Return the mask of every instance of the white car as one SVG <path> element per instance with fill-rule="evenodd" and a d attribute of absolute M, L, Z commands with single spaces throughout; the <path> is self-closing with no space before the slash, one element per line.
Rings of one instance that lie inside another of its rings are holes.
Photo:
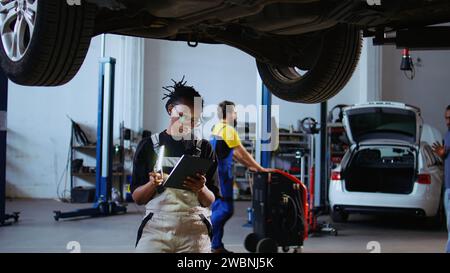
<path fill-rule="evenodd" d="M 337 169 L 332 170 L 329 191 L 330 213 L 333 221 L 338 222 L 346 221 L 351 213 L 370 214 L 408 214 L 425 218 L 430 223 L 438 225 L 442 224 L 445 218 L 442 201 L 444 180 L 442 162 L 433 152 L 430 145 L 435 141 L 442 140 L 440 133 L 427 125 L 423 126 L 420 109 L 400 103 L 388 102 L 374 102 L 362 105 L 357 105 L 344 109 L 344 125 L 351 145 Z"/>

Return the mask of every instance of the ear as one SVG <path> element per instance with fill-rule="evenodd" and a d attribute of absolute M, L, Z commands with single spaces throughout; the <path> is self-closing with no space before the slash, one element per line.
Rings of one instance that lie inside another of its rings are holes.
<path fill-rule="evenodd" d="M 174 105 L 173 104 L 169 104 L 167 108 L 167 111 L 170 116 L 174 107 Z"/>

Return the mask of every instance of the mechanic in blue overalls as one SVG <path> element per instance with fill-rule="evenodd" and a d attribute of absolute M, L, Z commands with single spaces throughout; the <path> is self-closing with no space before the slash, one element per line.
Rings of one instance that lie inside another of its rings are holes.
<path fill-rule="evenodd" d="M 234 102 L 224 101 L 218 105 L 217 111 L 218 117 L 220 121 L 213 128 L 210 142 L 218 158 L 218 171 L 222 198 L 217 200 L 213 203 L 211 220 L 213 228 L 212 249 L 212 253 L 228 253 L 222 241 L 224 233 L 224 227 L 226 223 L 232 216 L 234 211 L 233 196 L 233 176 L 232 169 L 233 159 L 247 167 L 253 171 L 264 172 L 268 170 L 260 166 L 242 144 L 238 134 L 235 128 L 237 124 L 237 115 Z"/>
<path fill-rule="evenodd" d="M 433 148 L 434 152 L 440 156 L 444 161 L 445 167 L 444 171 L 445 181 L 445 186 L 444 201 L 446 212 L 447 220 L 448 240 L 446 248 L 446 252 L 450 254 L 450 105 L 448 105 L 445 112 L 445 117 L 446 123 L 448 130 L 445 135 L 444 142 L 443 144 L 439 143 L 434 143 Z"/>

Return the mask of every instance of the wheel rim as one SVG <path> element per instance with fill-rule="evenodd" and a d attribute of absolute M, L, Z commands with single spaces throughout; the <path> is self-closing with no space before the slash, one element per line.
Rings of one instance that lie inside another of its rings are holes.
<path fill-rule="evenodd" d="M 307 71 L 297 67 L 285 67 L 273 66 L 269 66 L 269 69 L 273 76 L 281 82 L 290 84 L 298 82 L 309 72 Z"/>
<path fill-rule="evenodd" d="M 0 0 L 0 33 L 3 47 L 7 55 L 11 60 L 16 62 L 21 60 L 27 52 L 35 28 L 38 0 Z"/>

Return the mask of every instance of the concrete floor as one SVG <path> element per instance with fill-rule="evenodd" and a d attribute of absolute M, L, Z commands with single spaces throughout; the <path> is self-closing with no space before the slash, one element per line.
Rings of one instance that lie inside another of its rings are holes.
<path fill-rule="evenodd" d="M 126 215 L 103 218 L 93 218 L 77 220 L 54 221 L 52 211 L 57 210 L 68 211 L 83 207 L 89 207 L 89 205 L 71 204 L 62 203 L 52 200 L 17 200 L 7 202 L 7 212 L 21 211 L 20 222 L 11 226 L 0 227 L 0 252 L 69 252 L 66 245 L 72 241 L 79 242 L 82 252 L 133 252 L 136 233 L 144 208 L 130 204 Z M 420 221 L 401 217 L 383 218 L 367 216 L 351 215 L 349 223 L 337 225 L 339 236 L 319 236 L 309 238 L 305 243 L 303 252 L 368 252 L 367 247 L 369 242 L 375 241 L 379 244 L 381 252 L 444 252 L 447 236 L 446 232 L 426 230 L 422 227 Z M 251 232 L 251 228 L 243 227 L 246 222 L 246 210 L 250 202 L 236 202 L 236 215 L 227 223 L 224 241 L 227 247 L 234 252 L 246 252 L 242 244 L 246 235 Z M 329 221 L 328 217 L 322 217 L 320 221 Z"/>

